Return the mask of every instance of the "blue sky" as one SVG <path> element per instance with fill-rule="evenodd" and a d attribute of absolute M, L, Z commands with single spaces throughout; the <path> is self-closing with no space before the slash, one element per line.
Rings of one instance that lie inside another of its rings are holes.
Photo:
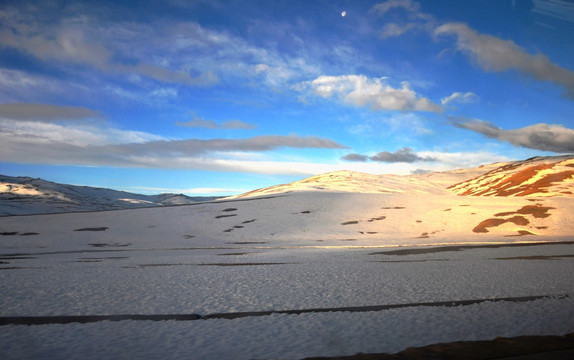
<path fill-rule="evenodd" d="M 292 181 L 325 172 L 346 169 L 377 174 L 406 174 L 477 166 L 487 163 L 574 152 L 574 2 L 556 0 L 411 1 L 229 1 L 225 0 L 89 1 L 4 1 L 0 8 L 0 174 L 39 177 L 52 181 L 113 188 L 142 193 L 174 192 L 198 195 L 231 194 Z"/>

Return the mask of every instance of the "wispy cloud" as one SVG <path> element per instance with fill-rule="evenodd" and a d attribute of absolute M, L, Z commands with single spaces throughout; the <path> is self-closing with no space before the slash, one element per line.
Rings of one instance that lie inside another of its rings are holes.
<path fill-rule="evenodd" d="M 178 126 L 191 127 L 213 129 L 217 130 L 220 129 L 238 129 L 251 130 L 256 128 L 256 125 L 249 124 L 239 120 L 232 120 L 226 121 L 220 124 L 212 120 L 206 120 L 201 118 L 193 112 L 193 119 L 189 121 L 185 122 L 178 122 L 176 123 Z"/>
<path fill-rule="evenodd" d="M 420 11 L 420 3 L 410 0 L 390 0 L 385 2 L 374 5 L 371 9 L 371 11 L 376 13 L 381 16 L 383 16 L 388 12 L 395 9 L 400 9 L 406 11 L 411 17 L 422 18 L 428 18 L 430 15 L 425 14 Z"/>
<path fill-rule="evenodd" d="M 386 151 L 380 152 L 372 156 L 368 156 L 360 154 L 352 153 L 345 155 L 341 159 L 346 161 L 363 162 L 370 160 L 374 162 L 391 163 L 406 163 L 423 162 L 436 161 L 436 159 L 429 157 L 424 157 L 414 153 L 412 149 L 407 147 L 396 150 L 395 152 L 390 152 Z"/>
<path fill-rule="evenodd" d="M 406 12 L 408 21 L 400 23 L 394 22 L 388 22 L 382 29 L 380 35 L 382 39 L 386 39 L 394 37 L 400 36 L 412 30 L 427 29 L 434 20 L 434 16 L 421 12 L 421 7 L 419 3 L 411 0 L 391 0 L 374 5 L 370 11 L 377 14 L 381 17 L 385 16 L 390 12 L 394 10 L 401 10 Z"/>
<path fill-rule="evenodd" d="M 574 130 L 565 127 L 561 125 L 557 125 L 541 123 L 517 129 L 508 130 L 504 130 L 490 122 L 477 119 L 451 118 L 454 125 L 460 128 L 471 130 L 491 138 L 510 143 L 517 146 L 533 149 L 558 153 L 574 153 Z"/>
<path fill-rule="evenodd" d="M 296 89 L 307 92 L 313 95 L 325 98 L 335 97 L 344 103 L 357 106 L 366 107 L 374 111 L 383 110 L 414 111 L 441 112 L 442 108 L 427 98 L 419 97 L 414 90 L 410 89 L 408 83 L 403 82 L 401 88 L 394 88 L 385 82 L 385 78 L 369 78 L 364 75 L 343 75 L 339 76 L 321 76 L 311 81 L 301 83 L 296 86 Z"/>
<path fill-rule="evenodd" d="M 402 24 L 392 23 L 388 23 L 382 29 L 380 34 L 381 38 L 385 39 L 402 35 L 418 26 L 416 23 L 410 23 Z"/>
<path fill-rule="evenodd" d="M 574 22 L 574 5 L 572 2 L 560 0 L 533 0 L 534 7 L 531 12 L 543 15 L 547 17 L 550 23 L 553 23 L 557 20 L 565 21 L 570 22 Z"/>
<path fill-rule="evenodd" d="M 52 61 L 90 66 L 105 72 L 135 74 L 151 78 L 165 83 L 179 83 L 192 86 L 213 84 L 218 81 L 217 76 L 211 72 L 206 72 L 194 77 L 189 70 L 173 69 L 139 60 L 136 64 L 128 64 L 119 62 L 115 59 L 121 52 L 113 48 L 112 44 L 104 38 L 95 35 L 98 29 L 90 29 L 87 22 L 80 25 L 73 22 L 64 22 L 54 26 L 42 25 L 35 23 L 23 25 L 21 21 L 24 15 L 14 11 L 9 14 L 3 13 L 1 17 L 8 20 L 0 30 L 0 47 L 15 49 L 29 54 L 41 60 Z M 110 33 L 107 30 L 104 34 Z"/>
<path fill-rule="evenodd" d="M 20 71 L 11 69 L 0 68 L 0 86 L 3 87 L 12 89 L 15 87 L 35 87 L 41 85 L 47 85 L 45 81 L 25 72 Z"/>
<path fill-rule="evenodd" d="M 486 72 L 499 72 L 511 70 L 516 70 L 536 80 L 549 81 L 564 87 L 570 97 L 574 99 L 574 72 L 551 62 L 547 56 L 540 53 L 533 56 L 510 40 L 505 40 L 489 35 L 481 34 L 462 23 L 446 23 L 436 28 L 434 34 L 438 36 L 445 35 L 455 35 L 457 39 L 457 49 L 467 55 Z"/>
<path fill-rule="evenodd" d="M 452 102 L 463 103 L 470 103 L 476 101 L 478 97 L 475 93 L 471 92 L 461 93 L 463 92 L 454 92 L 454 93 L 447 97 L 445 97 L 441 99 L 441 103 L 443 106 L 448 104 Z"/>
<path fill-rule="evenodd" d="M 241 37 L 227 31 L 210 29 L 190 21 L 164 21 L 157 19 L 146 22 L 111 21 L 100 13 L 113 10 L 113 6 L 95 12 L 94 5 L 78 4 L 74 6 L 63 6 L 65 10 L 58 13 L 58 17 L 49 17 L 44 14 L 49 11 L 41 6 L 8 6 L 0 11 L 0 48 L 15 50 L 43 61 L 48 61 L 65 72 L 75 72 L 79 70 L 96 70 L 108 75 L 122 75 L 131 82 L 151 87 L 153 83 L 195 86 L 205 86 L 218 84 L 222 75 L 228 81 L 240 79 L 257 79 L 269 87 L 281 87 L 294 78 L 298 80 L 321 73 L 320 65 L 313 58 L 313 53 L 283 54 L 271 47 L 260 47 Z M 318 50 L 327 53 L 327 47 Z"/>

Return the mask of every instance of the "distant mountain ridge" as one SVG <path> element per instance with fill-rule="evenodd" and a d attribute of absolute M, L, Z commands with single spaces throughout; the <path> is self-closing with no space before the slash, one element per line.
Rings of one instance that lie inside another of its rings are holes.
<path fill-rule="evenodd" d="M 37 178 L 23 177 L 15 177 L 0 175 L 0 215 L 20 215 L 102 210 L 110 210 L 145 207 L 189 204 L 204 201 L 213 200 L 217 197 L 191 197 L 181 194 L 174 194 L 144 195 L 110 189 L 62 184 L 52 182 Z"/>

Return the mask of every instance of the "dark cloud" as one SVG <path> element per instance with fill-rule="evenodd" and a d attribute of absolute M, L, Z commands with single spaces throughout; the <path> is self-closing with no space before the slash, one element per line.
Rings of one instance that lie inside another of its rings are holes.
<path fill-rule="evenodd" d="M 558 153 L 574 153 L 574 130 L 566 128 L 561 125 L 557 125 L 541 123 L 517 129 L 509 130 L 504 130 L 490 122 L 476 119 L 467 119 L 450 117 L 454 125 L 460 128 L 471 130 L 491 138 L 510 143 L 514 145 L 533 149 Z"/>
<path fill-rule="evenodd" d="M 390 152 L 386 151 L 380 152 L 373 156 L 369 156 L 353 153 L 344 156 L 340 159 L 347 161 L 365 162 L 369 160 L 376 162 L 395 163 L 409 163 L 431 161 L 436 161 L 435 159 L 428 157 L 422 157 L 413 152 L 414 151 L 410 148 L 405 147 L 395 151 L 396 152 Z"/>
<path fill-rule="evenodd" d="M 342 157 L 341 159 L 345 161 L 358 162 L 366 162 L 369 158 L 368 156 L 355 153 L 351 153 Z"/>
<path fill-rule="evenodd" d="M 434 159 L 421 157 L 412 151 L 412 149 L 406 147 L 398 150 L 392 153 L 387 151 L 380 152 L 374 156 L 370 157 L 371 160 L 376 162 L 397 163 L 410 163 L 422 161 L 434 161 Z"/>
<path fill-rule="evenodd" d="M 91 109 L 80 107 L 64 106 L 60 106 L 45 104 L 23 103 L 10 103 L 8 104 L 0 104 L 0 118 L 12 120 L 35 121 L 47 122 L 66 121 L 70 121 L 90 119 L 102 119 L 104 115 Z"/>
<path fill-rule="evenodd" d="M 435 35 L 457 35 L 457 49 L 465 53 L 477 64 L 485 71 L 498 72 L 506 71 L 514 69 L 537 80 L 553 82 L 564 87 L 571 98 L 574 98 L 574 71 L 569 70 L 552 63 L 546 55 L 540 54 L 533 55 L 529 54 L 513 42 L 509 40 L 505 40 L 489 35 L 481 34 L 470 28 L 466 24 L 458 23 L 448 23 L 435 28 Z"/>

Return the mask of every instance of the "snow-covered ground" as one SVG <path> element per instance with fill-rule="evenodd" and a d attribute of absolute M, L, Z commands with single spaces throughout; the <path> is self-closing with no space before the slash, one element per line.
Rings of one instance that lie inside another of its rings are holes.
<path fill-rule="evenodd" d="M 280 249 L 262 250 L 242 249 L 155 251 L 36 255 L 37 259 L 19 260 L 16 265 L 42 268 L 2 271 L 1 307 L 3 316 L 90 315 L 123 314 L 206 314 L 245 311 L 280 310 L 436 302 L 479 299 L 489 299 L 493 301 L 454 307 L 416 306 L 369 312 L 335 312 L 250 316 L 233 320 L 221 319 L 186 321 L 105 321 L 85 324 L 9 325 L 0 327 L 0 351 L 2 358 L 83 359 L 119 358 L 176 359 L 296 359 L 308 356 L 348 355 L 360 352 L 396 352 L 408 347 L 448 341 L 491 339 L 497 336 L 563 334 L 574 330 L 574 297 L 559 297 L 574 292 L 572 258 L 531 259 L 499 259 L 523 256 L 550 256 L 573 253 L 574 245 L 548 245 L 522 248 L 477 249 L 454 252 L 404 256 L 372 255 L 373 251 L 365 249 Z M 524 302 L 494 301 L 504 297 L 558 295 L 553 297 Z M 219 266 L 225 264 L 255 264 L 239 266 Z"/>
<path fill-rule="evenodd" d="M 298 192 L 269 197 L 197 204 L 186 206 L 0 218 L 0 317 L 55 316 L 194 314 L 202 316 L 219 313 L 272 311 L 233 319 L 216 318 L 182 321 L 131 320 L 60 324 L 0 326 L 0 358 L 85 359 L 117 358 L 186 359 L 295 359 L 311 356 L 349 355 L 361 352 L 396 352 L 408 347 L 440 342 L 533 334 L 563 334 L 574 330 L 574 244 L 475 248 L 402 255 L 385 252 L 423 247 L 428 250 L 439 244 L 481 244 L 516 245 L 524 242 L 572 240 L 567 236 L 572 222 L 570 198 L 548 198 L 542 202 L 550 216 L 541 219 L 527 213 L 528 225 L 505 223 L 483 234 L 471 231 L 478 223 L 500 212 L 512 212 L 534 203 L 526 198 L 496 198 L 426 195 L 424 202 L 419 195 Z M 286 313 L 280 311 L 375 306 L 406 305 L 377 311 L 349 311 Z M 446 307 L 446 301 L 492 300 Z M 543 233 L 537 236 L 515 236 L 521 228 Z M 530 301 L 516 302 L 512 298 L 534 297 Z"/>

